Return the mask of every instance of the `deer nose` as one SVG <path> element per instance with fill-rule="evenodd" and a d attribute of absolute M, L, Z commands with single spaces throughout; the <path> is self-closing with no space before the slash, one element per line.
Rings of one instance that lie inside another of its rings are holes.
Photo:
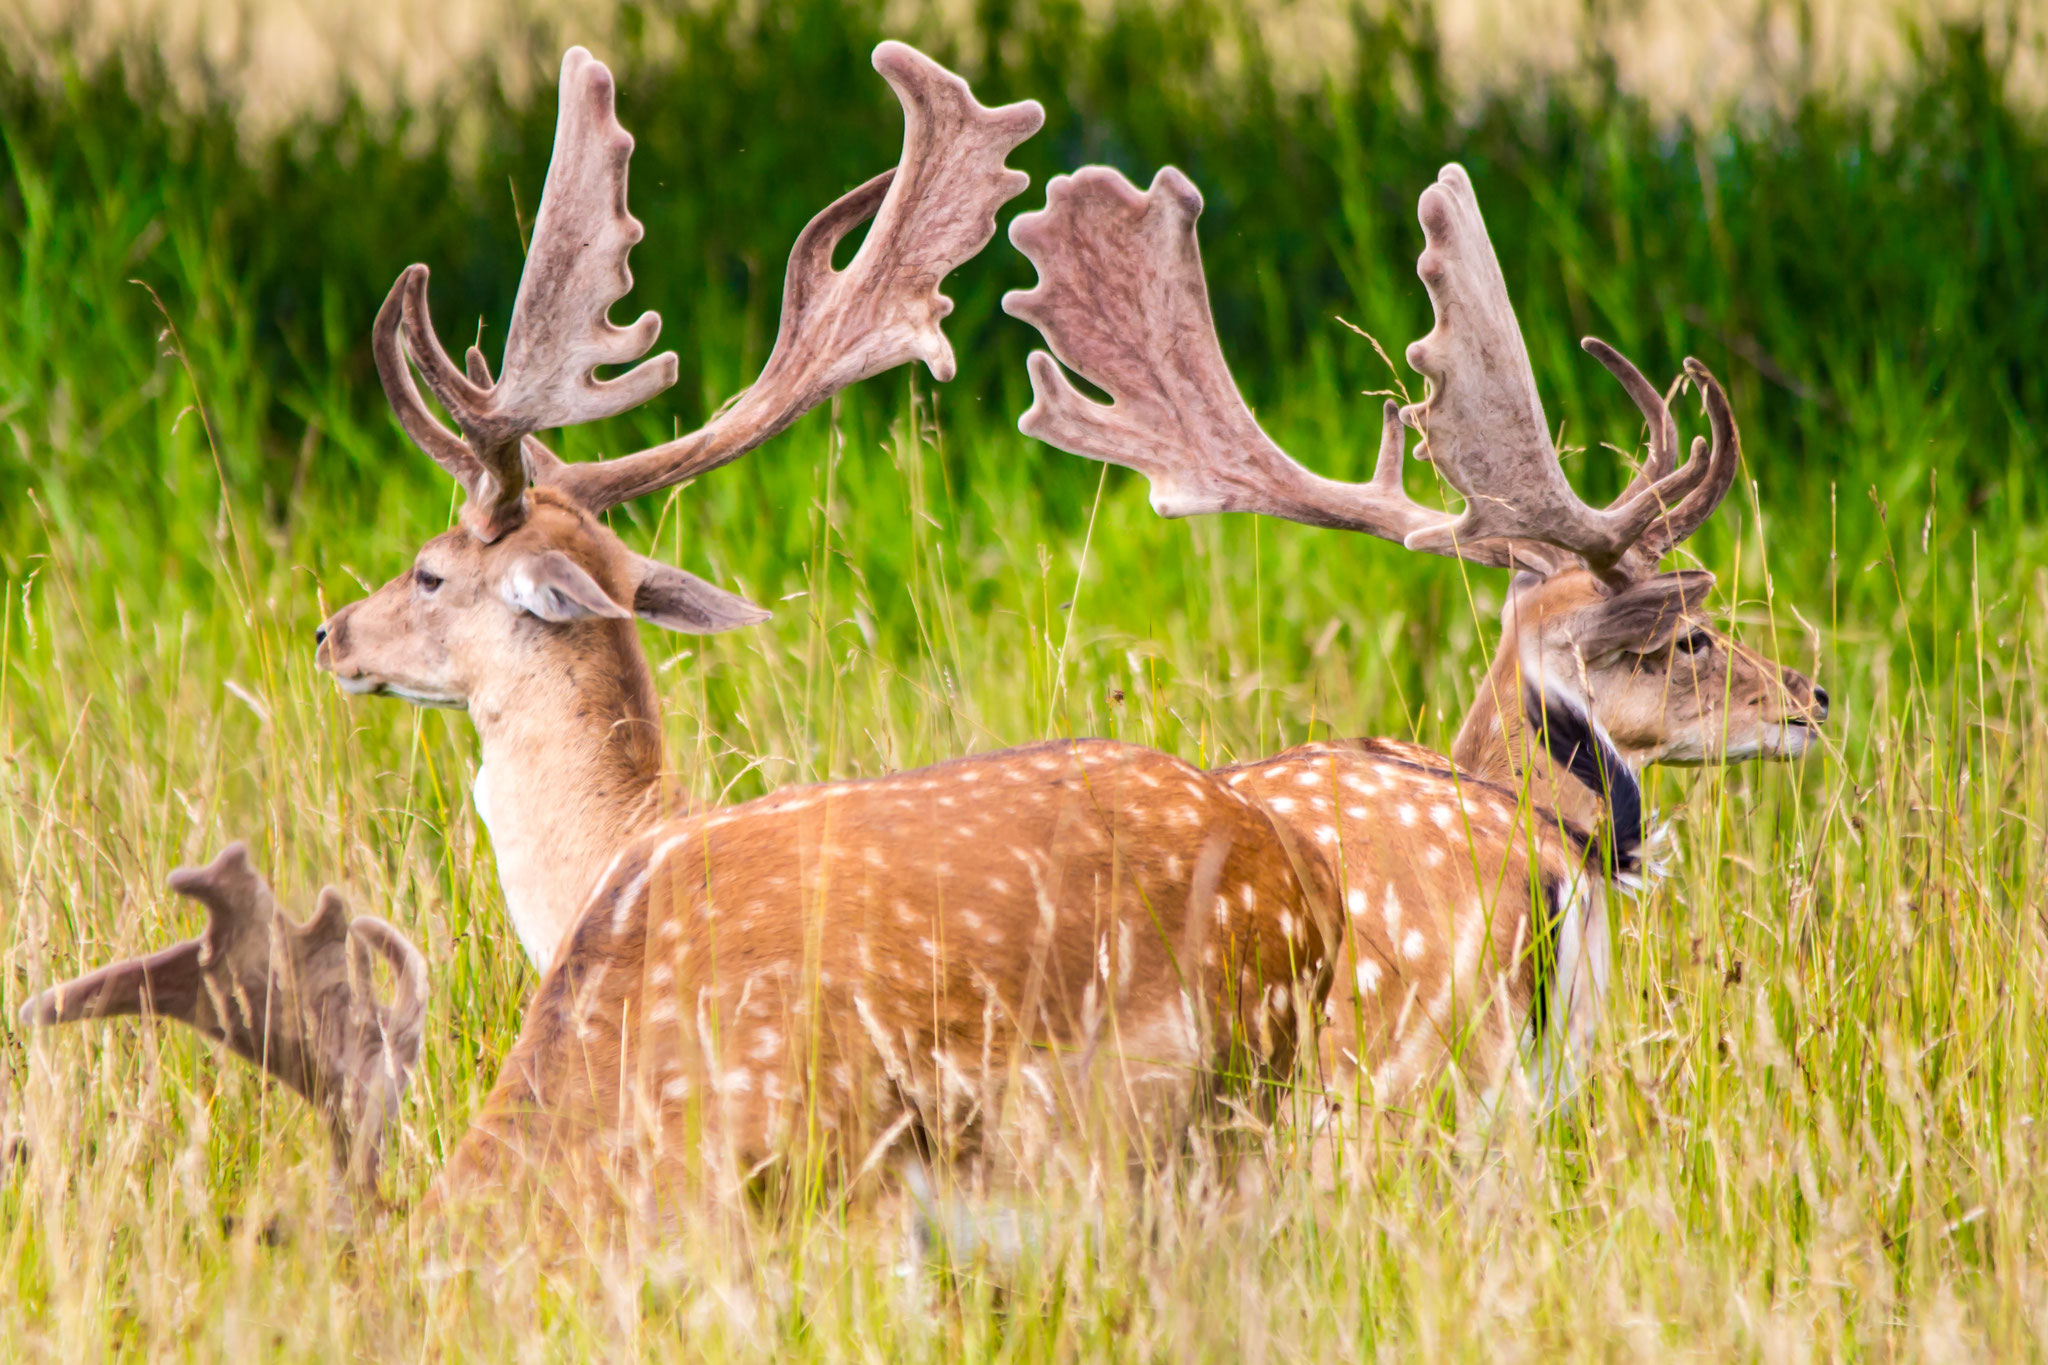
<path fill-rule="evenodd" d="M 324 644 L 328 636 L 328 629 L 324 623 L 316 627 L 315 634 L 316 645 Z"/>
<path fill-rule="evenodd" d="M 1813 710 L 1817 720 L 1825 720 L 1829 710 L 1829 697 L 1827 691 L 1818 685 L 1812 687 Z"/>

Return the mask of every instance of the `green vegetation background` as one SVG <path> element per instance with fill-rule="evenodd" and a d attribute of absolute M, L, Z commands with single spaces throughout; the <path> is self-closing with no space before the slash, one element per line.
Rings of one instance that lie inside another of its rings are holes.
<path fill-rule="evenodd" d="M 1570 443 L 1633 445 L 1625 401 L 1575 343 L 1596 332 L 1661 374 L 1697 353 L 1733 388 L 1766 508 L 1807 522 L 1839 487 L 1846 544 L 1867 547 L 1873 523 L 1866 491 L 1918 502 L 1938 472 L 1938 498 L 2003 537 L 2041 506 L 2024 475 L 2048 407 L 2044 131 L 2014 124 L 1979 34 L 1927 31 L 1920 83 L 1884 114 L 1812 103 L 1738 127 L 1659 127 L 1611 91 L 1531 107 L 1521 98 L 1461 117 L 1448 106 L 1421 20 L 1366 27 L 1355 76 L 1310 96 L 1278 94 L 1246 26 L 1249 61 L 1225 77 L 1211 56 L 1230 11 L 1195 0 L 1085 28 L 1078 5 L 984 6 L 975 49 L 913 34 L 973 74 L 982 99 L 1041 98 L 1049 123 L 1015 158 L 1035 179 L 1012 213 L 1039 201 L 1049 174 L 1103 160 L 1141 181 L 1168 162 L 1190 173 L 1207 198 L 1203 241 L 1220 329 L 1242 385 L 1306 460 L 1335 475 L 1363 469 L 1373 446 L 1375 405 L 1356 396 L 1393 378 L 1339 315 L 1398 350 L 1428 324 L 1415 276 L 1414 195 L 1447 159 L 1473 170 L 1552 416 Z M 377 122 L 355 111 L 257 147 L 239 141 L 229 111 L 172 116 L 148 65 L 112 65 L 48 90 L 0 67 L 6 174 L 0 188 L 0 411 L 17 435 L 2 448 L 9 571 L 19 576 L 44 524 L 90 538 L 119 523 L 106 564 L 191 579 L 192 510 L 207 498 L 182 477 L 205 442 L 197 426 L 158 443 L 156 428 L 194 396 L 148 341 L 164 324 L 147 284 L 182 333 L 230 490 L 274 529 L 323 523 L 310 548 L 329 553 L 394 506 L 431 508 L 441 482 L 387 422 L 366 347 L 368 317 L 403 263 L 432 264 L 437 316 L 451 338 L 502 333 L 553 134 L 551 95 L 514 109 L 487 88 L 462 100 L 463 127 L 483 130 L 480 155 L 452 158 L 445 109 Z M 799 0 L 744 24 L 725 12 L 644 18 L 682 28 L 681 61 L 650 69 L 618 51 L 622 119 L 637 137 L 632 204 L 648 228 L 627 304 L 660 309 L 683 379 L 653 410 L 568 441 L 576 452 L 608 450 L 702 415 L 749 379 L 771 337 L 788 240 L 817 206 L 897 156 L 900 115 L 865 60 L 882 31 L 853 3 Z M 1081 526 L 1095 469 L 1008 442 L 987 468 L 977 454 L 1021 409 L 1030 330 L 999 313 L 999 295 L 1032 275 L 1001 238 L 951 283 L 961 376 L 942 396 L 953 465 L 978 498 L 1029 498 L 1061 533 Z M 726 528 L 719 551 L 770 573 L 807 542 L 786 514 Z M 769 456 L 732 475 L 788 513 L 808 463 Z M 858 557 L 881 580 L 901 571 L 900 535 L 864 533 Z M 893 380 L 848 400 L 877 431 L 902 400 Z M 1330 545 L 1363 576 L 1403 569 L 1388 549 Z M 1588 497 L 1614 488 L 1616 462 L 1602 452 L 1584 462 Z"/>

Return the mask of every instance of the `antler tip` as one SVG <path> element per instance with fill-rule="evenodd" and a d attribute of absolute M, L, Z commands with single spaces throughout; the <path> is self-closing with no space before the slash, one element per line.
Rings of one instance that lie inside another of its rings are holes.
<path fill-rule="evenodd" d="M 936 67 L 937 63 L 907 43 L 894 39 L 886 39 L 877 44 L 871 55 L 871 61 L 874 69 L 885 74 L 894 69 L 915 68 L 921 64 Z"/>
<path fill-rule="evenodd" d="M 1061 412 L 1075 400 L 1093 403 L 1079 395 L 1068 382 L 1058 362 L 1050 352 L 1041 349 L 1032 351 L 1027 357 L 1027 370 L 1033 392 L 1033 402 L 1018 419 L 1018 430 L 1025 436 L 1062 449 L 1070 448 L 1060 439 L 1063 431 Z"/>
<path fill-rule="evenodd" d="M 1023 212 L 1011 220 L 1007 234 L 1013 247 L 1035 263 L 1036 259 L 1034 252 L 1040 251 L 1048 229 L 1047 216 L 1051 211 L 1054 193 L 1068 177 L 1056 177 L 1048 186 L 1048 201 L 1046 209 Z M 1014 293 L 1025 293 L 1031 291 L 1010 291 Z"/>
<path fill-rule="evenodd" d="M 1160 168 L 1155 174 L 1148 194 L 1163 193 L 1189 219 L 1199 218 L 1206 203 L 1198 189 L 1188 177 L 1174 166 L 1168 165 Z"/>
<path fill-rule="evenodd" d="M 978 105 L 964 79 L 919 50 L 898 40 L 888 39 L 878 44 L 871 55 L 872 67 L 905 97 L 914 89 L 928 91 L 935 87 L 950 87 L 955 95 L 973 105 Z"/>
<path fill-rule="evenodd" d="M 1461 540 L 1473 538 L 1464 535 L 1462 525 L 1466 518 L 1462 515 L 1457 518 L 1426 526 L 1408 533 L 1403 539 L 1404 548 L 1412 552 L 1429 553 L 1453 552 Z"/>
<path fill-rule="evenodd" d="M 1459 163 L 1449 163 L 1440 170 L 1437 179 L 1424 189 L 1418 199 L 1418 217 L 1430 246 L 1454 246 L 1458 220 L 1463 216 L 1477 214 L 1476 194 L 1469 176 Z"/>
<path fill-rule="evenodd" d="M 1037 132 L 1044 122 L 1044 108 L 1038 101 L 1029 99 L 993 108 L 980 105 L 965 79 L 910 45 L 893 39 L 878 44 L 871 57 L 872 66 L 907 100 L 913 90 L 927 94 L 942 87 L 972 112 L 972 121 L 988 132 L 997 133 L 1011 148 Z"/>
<path fill-rule="evenodd" d="M 1004 167 L 998 179 L 999 192 L 1002 197 L 1001 202 L 1006 203 L 1029 188 L 1031 181 L 1029 173 L 1014 168 Z"/>
<path fill-rule="evenodd" d="M 1033 411 L 1043 411 L 1049 416 L 1055 407 L 1068 405 L 1077 399 L 1092 407 L 1103 406 L 1080 394 L 1068 380 L 1067 371 L 1053 353 L 1039 348 L 1027 356 L 1027 370 L 1034 392 Z"/>
<path fill-rule="evenodd" d="M 246 842 L 236 840 L 224 847 L 210 863 L 197 866 L 184 866 L 171 871 L 166 883 L 173 892 L 189 896 L 218 885 L 224 878 L 241 874 L 253 874 Z"/>
<path fill-rule="evenodd" d="M 337 889 L 331 885 L 323 887 L 317 900 L 314 913 L 300 932 L 301 939 L 311 947 L 339 940 L 348 931 L 349 917 L 345 900 Z"/>
<path fill-rule="evenodd" d="M 1009 131 L 1015 134 L 1019 142 L 1035 134 L 1043 126 L 1046 116 L 1044 106 L 1035 99 L 1026 99 L 999 108 L 993 112 L 1011 125 Z"/>
<path fill-rule="evenodd" d="M 586 48 L 579 44 L 570 47 L 564 52 L 561 69 L 561 89 L 566 93 L 580 77 L 593 93 L 598 93 L 608 98 L 612 92 L 614 83 L 609 68 Z"/>
<path fill-rule="evenodd" d="M 1023 321 L 1029 320 L 1024 311 L 1029 308 L 1031 299 L 1036 290 L 1011 289 L 1003 294 L 1000 304 L 1002 311 L 1007 315 Z M 1023 221 L 1021 217 L 1012 221 L 1011 229 L 1012 243 L 1016 245 L 1015 233 L 1016 223 Z"/>

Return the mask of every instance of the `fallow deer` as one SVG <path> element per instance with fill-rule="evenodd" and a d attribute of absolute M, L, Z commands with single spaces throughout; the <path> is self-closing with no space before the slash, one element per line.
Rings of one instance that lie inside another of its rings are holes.
<path fill-rule="evenodd" d="M 1345 890 L 1348 951 L 1329 998 L 1322 1061 L 1339 1080 L 1364 1070 L 1381 1099 L 1398 1098 L 1451 1064 L 1489 1093 L 1528 1044 L 1539 1082 L 1554 1094 L 1584 1064 L 1607 984 L 1609 878 L 1636 869 L 1642 764 L 1802 756 L 1828 706 L 1823 690 L 1712 629 L 1700 612 L 1714 577 L 1698 569 L 1659 574 L 1657 563 L 1711 515 L 1735 477 L 1740 449 L 1723 390 L 1698 361 L 1686 360 L 1684 379 L 1700 390 L 1712 435 L 1676 468 L 1677 431 L 1666 399 L 1605 342 L 1585 340 L 1647 417 L 1651 445 L 1644 467 L 1612 506 L 1589 508 L 1570 488 L 1550 439 L 1518 325 L 1468 177 L 1454 164 L 1420 198 L 1426 246 L 1418 265 L 1437 323 L 1407 356 L 1431 384 L 1424 403 L 1386 406 L 1375 473 L 1364 485 L 1324 479 L 1294 462 L 1262 430 L 1231 379 L 1212 321 L 1194 227 L 1203 201 L 1183 174 L 1166 167 L 1143 195 L 1113 169 L 1093 166 L 1049 183 L 1046 208 L 1014 220 L 1010 237 L 1040 271 L 1038 286 L 1006 297 L 1005 310 L 1039 328 L 1052 350 L 1029 357 L 1034 399 L 1019 428 L 1059 449 L 1141 471 L 1162 517 L 1243 511 L 1397 540 L 1409 548 L 1515 570 L 1498 650 L 1449 758 L 1389 740 L 1312 744 L 1225 771 L 1232 788 L 1256 797 Z M 1402 489 L 1403 424 L 1424 433 L 1419 452 L 1465 500 L 1456 516 L 1414 502 Z M 1064 364 L 1111 396 L 1110 406 L 1085 397 L 1064 378 Z M 1587 833 L 1607 819 L 1604 850 Z"/>
<path fill-rule="evenodd" d="M 903 102 L 906 124 L 901 164 L 842 196 L 808 223 L 790 252 L 777 342 L 757 381 L 696 432 L 619 459 L 562 463 L 533 434 L 624 412 L 673 383 L 677 358 L 666 352 L 608 381 L 595 378 L 595 365 L 623 365 L 646 353 L 660 330 L 655 312 L 619 329 L 607 315 L 632 284 L 626 256 L 643 232 L 625 197 L 632 138 L 615 119 L 612 74 L 580 47 L 564 56 L 556 143 L 496 381 L 474 346 L 459 370 L 441 348 L 428 313 L 426 265 L 404 270 L 376 318 L 372 342 L 383 387 L 402 428 L 465 489 L 461 525 L 427 542 L 411 567 L 369 597 L 343 607 L 318 629 L 316 661 L 346 690 L 468 710 L 482 743 L 474 802 L 492 837 L 509 915 L 532 961 L 543 969 L 600 875 L 627 842 L 680 804 L 665 770 L 658 698 L 634 621 L 703 634 L 764 621 L 766 611 L 691 575 L 631 552 L 601 519 L 616 504 L 690 480 L 761 445 L 841 388 L 918 358 L 943 382 L 956 368 L 940 323 L 952 308 L 938 285 L 993 236 L 995 211 L 1029 183 L 1003 159 L 1043 123 L 1035 101 L 984 109 L 959 78 L 904 44 L 883 42 L 872 60 Z M 867 218 L 875 222 L 845 270 L 832 268 L 834 245 Z M 462 431 L 458 437 L 431 415 L 412 379 L 413 364 Z"/>

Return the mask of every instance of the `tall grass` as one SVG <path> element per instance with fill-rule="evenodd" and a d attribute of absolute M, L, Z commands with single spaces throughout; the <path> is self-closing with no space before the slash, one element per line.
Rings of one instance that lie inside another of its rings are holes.
<path fill-rule="evenodd" d="M 1624 911 L 1613 1015 L 1591 1090 L 1572 1121 L 1474 1152 L 1450 1131 L 1359 1154 L 1337 1190 L 1317 1186 L 1282 1130 L 1257 1143 L 1239 1189 L 1176 1196 L 1057 1184 L 1033 1255 L 999 1272 L 906 1272 L 898 1228 L 868 1210 L 690 1238 L 637 1266 L 534 1267 L 449 1282 L 395 1224 L 339 1243 L 320 1234 L 325 1153 L 301 1106 L 174 1032 L 115 1025 L 0 1045 L 0 1330 L 10 1356 L 614 1355 L 864 1357 L 1733 1356 L 2041 1354 L 2048 1290 L 2043 906 L 2048 700 L 2033 664 L 2048 606 L 2048 556 L 2031 479 L 2048 417 L 2048 140 L 2014 119 L 1980 35 L 1927 31 L 1919 77 L 1884 116 L 1816 101 L 1759 126 L 1669 129 L 1617 91 L 1454 118 L 1427 23 L 1405 10 L 1359 34 L 1356 78 L 1289 95 L 1257 57 L 1225 73 L 1212 56 L 1233 10 L 1195 3 L 1084 27 L 1080 7 L 985 5 L 976 52 L 914 34 L 976 70 L 983 99 L 1043 98 L 1050 125 L 1016 158 L 1037 180 L 1086 160 L 1187 169 L 1208 196 L 1203 239 L 1226 347 L 1266 423 L 1302 458 L 1335 475 L 1363 469 L 1388 368 L 1338 315 L 1397 348 L 1426 327 L 1413 196 L 1447 158 L 1472 168 L 1574 476 L 1590 497 L 1617 489 L 1638 422 L 1575 341 L 1596 331 L 1661 373 L 1696 353 L 1728 381 L 1745 434 L 1745 481 L 1693 547 L 1747 638 L 1819 676 L 1837 700 L 1827 753 L 1801 767 L 1662 775 L 1652 792 L 1681 839 L 1673 876 Z M 311 668 L 311 628 L 449 523 L 453 491 L 384 415 L 364 342 L 375 303 L 403 263 L 428 260 L 447 338 L 503 328 L 554 118 L 484 90 L 389 123 L 358 110 L 248 146 L 226 108 L 173 116 L 152 71 L 97 69 L 59 86 L 0 73 L 0 793 L 1 1005 L 56 975 L 190 933 L 191 912 L 161 891 L 165 871 L 245 836 L 291 900 L 332 879 L 420 940 L 436 971 L 430 1038 L 396 1158 L 403 1186 L 422 1188 L 490 1080 L 530 988 L 468 800 L 474 742 L 463 718 L 344 698 Z M 849 395 L 749 461 L 616 518 L 627 537 L 779 608 L 771 626 L 709 641 L 651 635 L 680 769 L 702 795 L 736 798 L 823 775 L 882 771 L 1052 734 L 1114 734 L 1215 763 L 1332 731 L 1447 740 L 1492 640 L 1501 584 L 1379 544 L 1251 519 L 1158 523 L 1136 483 L 1017 437 L 1028 332 L 996 308 L 1030 269 L 999 243 L 954 279 L 960 379 L 942 390 L 900 373 Z M 563 440 L 585 457 L 693 423 L 750 377 L 770 338 L 785 244 L 812 210 L 896 156 L 898 114 L 864 57 L 878 34 L 861 6 L 806 0 L 749 17 L 646 15 L 670 61 L 611 52 L 635 137 L 636 305 L 660 308 L 685 377 L 653 410 Z"/>

